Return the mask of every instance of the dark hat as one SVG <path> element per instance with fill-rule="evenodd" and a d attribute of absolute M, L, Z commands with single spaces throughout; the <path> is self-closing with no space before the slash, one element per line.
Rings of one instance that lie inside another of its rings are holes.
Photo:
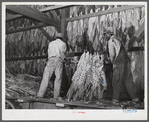
<path fill-rule="evenodd" d="M 104 35 L 105 33 L 109 34 L 113 34 L 114 32 L 113 27 L 108 27 L 106 31 L 104 31 Z"/>
<path fill-rule="evenodd" d="M 58 33 L 57 32 L 56 37 L 63 38 L 63 37 L 62 33 Z"/>
<path fill-rule="evenodd" d="M 128 28 L 132 26 L 133 26 L 131 22 L 129 20 L 126 24 L 126 28 Z"/>

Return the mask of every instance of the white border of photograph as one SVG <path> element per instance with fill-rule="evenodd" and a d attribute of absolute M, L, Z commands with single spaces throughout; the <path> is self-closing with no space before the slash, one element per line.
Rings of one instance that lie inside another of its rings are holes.
<path fill-rule="evenodd" d="M 126 1 L 128 2 L 3 2 L 2 5 L 2 53 L 2 120 L 146 120 L 147 118 L 147 109 L 148 105 L 147 98 L 147 2 L 130 2 Z M 6 18 L 5 14 L 6 10 L 6 5 L 32 5 L 30 4 L 42 5 L 46 4 L 47 5 L 69 5 L 73 4 L 78 5 L 85 5 L 83 4 L 90 5 L 98 5 L 96 4 L 105 5 L 116 5 L 114 4 L 120 5 L 124 5 L 122 4 L 129 5 L 145 5 L 145 53 L 145 101 L 145 109 L 143 110 L 136 110 L 135 112 L 129 113 L 125 112 L 122 110 L 114 110 L 94 109 L 72 109 L 68 110 L 62 109 L 37 109 L 35 110 L 31 109 L 5 110 L 5 35 L 6 37 L 5 31 L 5 27 L 6 23 L 5 18 Z"/>

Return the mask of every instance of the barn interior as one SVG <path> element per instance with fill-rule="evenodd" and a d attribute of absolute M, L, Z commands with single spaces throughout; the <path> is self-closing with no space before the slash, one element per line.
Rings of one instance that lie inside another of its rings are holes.
<path fill-rule="evenodd" d="M 113 27 L 115 36 L 121 39 L 124 45 L 131 62 L 131 69 L 133 80 L 137 89 L 137 95 L 139 96 L 141 103 L 141 109 L 144 108 L 144 54 L 145 36 L 144 38 L 145 9 L 145 5 L 6 5 L 6 15 L 5 22 L 6 26 L 5 45 L 5 57 L 6 61 L 5 65 L 6 71 L 5 93 L 6 99 L 6 109 L 58 109 L 56 108 L 64 109 L 75 109 L 79 108 L 84 109 L 94 108 L 99 109 L 116 109 L 131 108 L 130 102 L 130 98 L 125 87 L 121 87 L 121 93 L 120 98 L 123 104 L 116 106 L 111 104 L 113 88 L 112 87 L 112 65 L 103 63 L 103 64 L 107 86 L 106 90 L 102 91 L 102 97 L 98 98 L 89 97 L 89 98 L 78 100 L 74 98 L 67 102 L 64 98 L 60 101 L 53 100 L 53 91 L 55 75 L 53 75 L 49 80 L 49 84 L 43 99 L 35 99 L 34 97 L 39 89 L 48 55 L 48 44 L 55 39 L 55 35 L 60 32 L 64 35 L 64 39 L 67 44 L 67 64 L 64 64 L 61 91 L 61 97 L 65 98 L 68 93 L 69 89 L 72 84 L 72 79 L 77 69 L 81 56 L 85 53 L 93 56 L 96 53 L 106 55 L 104 51 L 106 43 L 102 38 L 104 31 L 109 27 Z M 126 30 L 128 27 L 131 35 L 130 41 L 126 39 L 127 35 Z M 91 91 L 93 89 L 87 89 Z"/>

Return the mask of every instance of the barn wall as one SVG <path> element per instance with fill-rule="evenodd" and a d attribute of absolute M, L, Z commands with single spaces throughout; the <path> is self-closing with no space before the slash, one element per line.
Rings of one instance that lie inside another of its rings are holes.
<path fill-rule="evenodd" d="M 33 56 L 42 56 L 47 54 L 47 50 L 49 42 L 47 39 L 39 29 L 35 29 L 27 31 L 26 31 L 9 34 L 6 35 L 6 48 L 5 52 L 6 54 L 6 58 L 28 57 Z M 46 60 L 47 59 L 38 59 L 38 60 L 12 61 L 6 62 L 6 68 L 13 74 L 17 74 L 15 73 L 21 74 L 19 73 L 24 73 L 42 76 L 43 71 L 45 66 Z M 26 18 L 22 17 L 23 18 L 14 19 L 16 20 L 7 21 L 6 27 L 6 31 L 16 30 L 17 29 L 27 27 L 34 26 L 36 22 L 31 19 Z M 47 16 L 51 16 L 56 19 L 60 19 L 61 17 L 61 10 L 56 10 L 56 11 L 52 11 L 52 13 L 49 12 L 43 13 L 46 14 Z M 48 32 L 51 37 L 54 37 L 56 32 L 55 28 L 50 26 L 46 26 L 48 27 L 44 27 L 44 31 L 45 29 L 47 33 Z M 52 5 L 28 5 L 31 7 L 37 9 L 41 9 L 46 7 L 50 7 Z M 14 15 L 17 13 L 10 11 L 7 10 L 6 15 L 7 16 L 5 17 Z M 54 15 L 53 12 L 54 12 L 56 13 Z"/>
<path fill-rule="evenodd" d="M 13 58 L 22 57 L 39 56 L 46 55 L 49 42 L 39 29 L 36 29 L 28 31 L 15 33 L 11 34 L 7 34 L 6 39 L 6 58 Z M 43 71 L 45 66 L 46 60 L 47 59 L 38 59 L 36 60 L 28 60 L 22 61 L 24 60 L 16 61 L 10 61 L 6 62 L 6 66 L 12 74 L 13 73 L 24 73 L 37 75 L 42 76 Z M 52 38 L 53 37 L 56 32 L 56 30 L 52 27 L 49 26 L 49 27 L 44 28 L 49 34 Z"/>
<path fill-rule="evenodd" d="M 105 29 L 106 31 L 107 27 L 113 27 L 115 35 L 123 41 L 126 48 L 126 50 L 129 42 L 129 41 L 126 40 L 126 28 L 131 26 L 135 29 L 133 30 L 136 31 L 144 21 L 145 12 L 144 7 L 140 8 L 137 8 L 124 11 L 117 12 L 110 14 L 95 17 L 87 18 L 79 20 L 76 20 L 72 22 L 68 22 L 67 29 L 68 42 L 71 47 L 73 51 L 83 51 L 87 46 L 87 50 L 91 52 L 95 50 L 101 50 L 106 47 L 105 41 L 102 40 L 102 35 Z M 129 52 L 128 54 L 130 58 L 131 62 L 131 69 L 133 76 L 133 80 L 137 87 L 138 94 L 141 90 L 145 89 L 144 88 L 144 51 L 138 51 L 134 52 Z M 70 18 L 76 16 L 78 16 L 99 11 L 103 11 L 109 9 L 111 9 L 111 7 L 101 6 L 96 6 L 93 8 L 88 6 L 84 6 L 84 11 L 80 12 L 76 11 L 81 9 L 81 7 L 74 6 L 69 8 L 70 10 Z M 137 42 L 135 42 L 133 46 L 144 46 L 144 37 L 143 37 Z"/>
<path fill-rule="evenodd" d="M 68 42 L 73 51 L 77 51 L 81 49 L 87 48 L 89 51 L 93 50 L 97 50 L 99 45 L 101 45 L 105 46 L 104 41 L 101 39 L 102 37 L 103 32 L 108 28 L 106 27 L 113 27 L 114 29 L 114 34 L 119 38 L 121 38 L 125 45 L 126 43 L 126 37 L 125 35 L 127 26 L 128 27 L 133 26 L 135 31 L 137 30 L 144 21 L 144 16 L 145 14 L 144 7 L 140 8 L 137 8 L 124 11 L 117 12 L 105 15 L 93 17 L 77 20 L 72 21 L 68 22 L 67 27 L 67 32 Z M 70 18 L 97 12 L 109 10 L 113 7 L 115 8 L 118 6 L 103 6 L 95 5 L 94 7 L 90 6 L 79 6 L 69 7 L 70 14 L 69 15 Z M 139 43 L 137 44 L 141 46 L 145 44 L 142 43 Z M 89 49 L 92 48 L 94 49 Z"/>
<path fill-rule="evenodd" d="M 71 48 L 70 50 L 77 51 L 83 51 L 87 46 L 87 50 L 91 51 L 96 50 L 103 48 L 105 48 L 105 42 L 102 40 L 100 40 L 102 36 L 103 32 L 106 28 L 111 26 L 114 27 L 114 31 L 116 36 L 119 38 L 121 38 L 127 48 L 126 36 L 125 35 L 124 36 L 126 27 L 130 26 L 130 22 L 134 27 L 136 31 L 144 21 L 144 7 L 141 8 L 138 8 L 125 11 L 118 12 L 110 14 L 78 20 L 72 21 L 73 22 L 68 22 L 67 27 L 67 39 L 68 43 Z M 20 32 L 12 34 L 7 34 L 6 39 L 6 57 L 9 58 L 13 57 L 32 56 L 38 56 L 47 54 L 47 50 L 48 42 L 47 40 L 41 32 L 37 29 L 33 30 L 32 30 L 24 32 Z M 40 59 L 36 60 L 16 61 L 6 62 L 6 66 L 10 71 L 12 73 L 23 73 L 34 74 L 42 76 L 46 61 L 46 59 Z M 143 85 L 141 84 L 144 84 L 143 80 L 142 80 L 144 76 L 144 52 L 131 52 L 129 54 L 131 61 L 132 67 L 131 67 L 133 75 L 134 81 L 136 84 L 137 82 L 138 89 L 143 89 Z M 104 10 L 111 9 L 112 6 L 100 6 L 96 5 L 98 6 L 88 6 L 70 7 L 69 10 L 69 17 L 79 16 L 95 12 Z M 144 46 L 144 38 L 139 42 L 141 43 L 136 42 L 134 45 L 140 46 Z M 48 31 L 52 37 L 53 35 L 53 31 L 51 27 L 46 27 L 47 33 Z"/>

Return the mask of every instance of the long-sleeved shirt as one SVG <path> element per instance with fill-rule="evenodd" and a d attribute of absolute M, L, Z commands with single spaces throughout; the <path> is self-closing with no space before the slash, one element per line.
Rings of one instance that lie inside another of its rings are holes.
<path fill-rule="evenodd" d="M 118 55 L 121 47 L 121 43 L 119 39 L 114 36 L 111 36 L 110 40 L 108 42 L 109 54 L 111 62 L 114 63 L 114 61 Z"/>
<path fill-rule="evenodd" d="M 67 48 L 65 42 L 61 41 L 63 40 L 57 39 L 49 43 L 48 50 L 48 58 L 53 57 L 58 57 L 62 59 L 63 60 L 64 60 L 66 56 L 65 55 Z"/>

